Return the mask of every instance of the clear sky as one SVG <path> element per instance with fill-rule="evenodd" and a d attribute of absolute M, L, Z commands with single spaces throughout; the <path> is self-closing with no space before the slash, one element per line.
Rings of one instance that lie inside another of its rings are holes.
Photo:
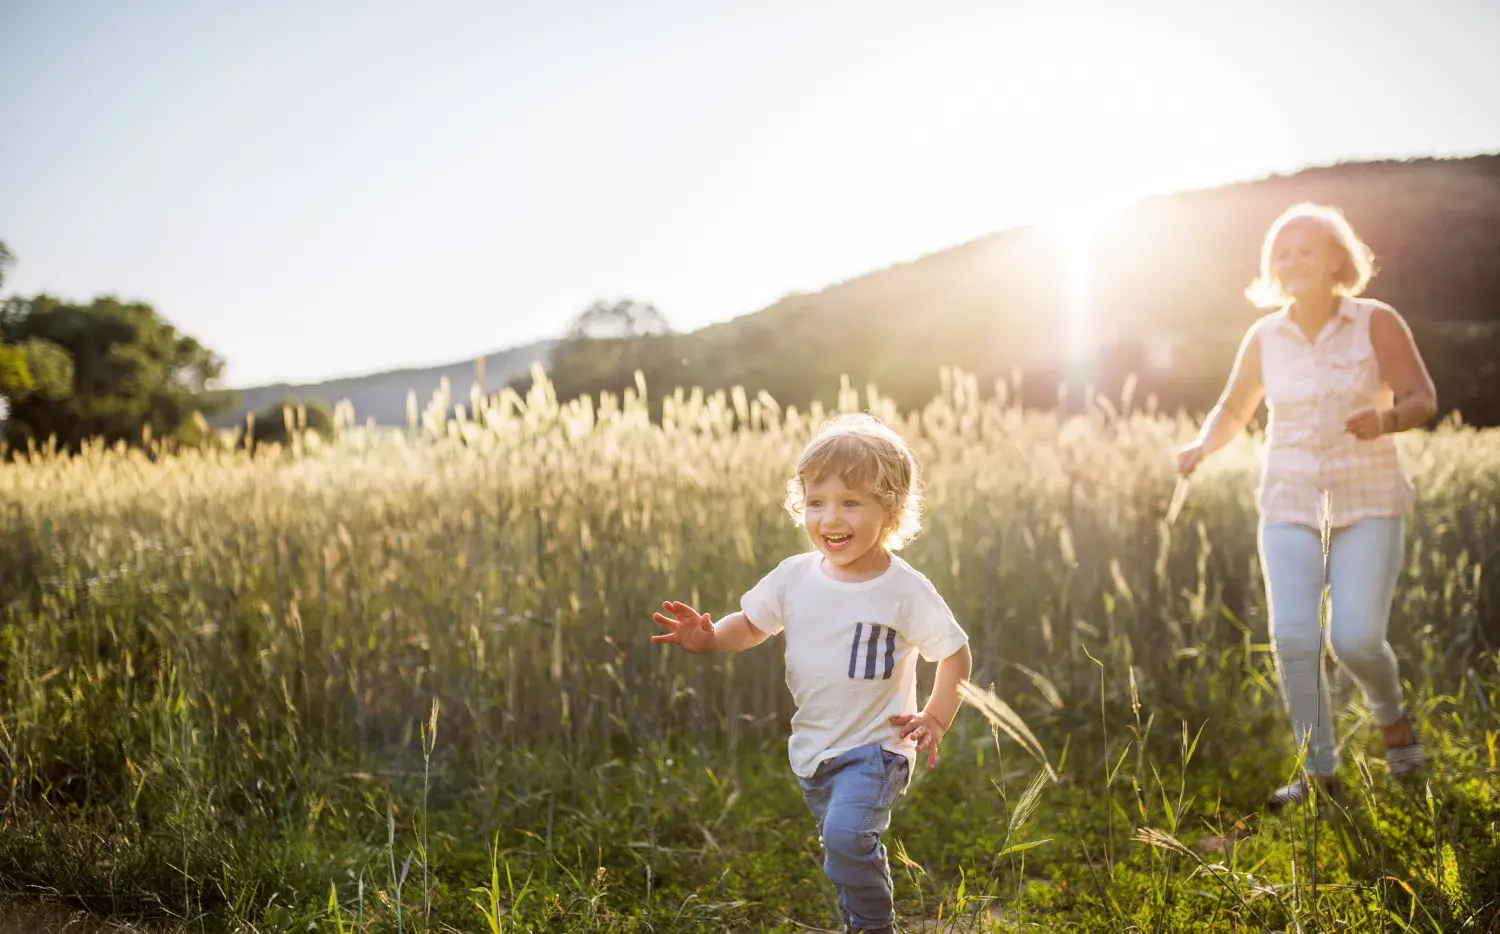
<path fill-rule="evenodd" d="M 144 300 L 228 359 L 228 385 L 320 378 L 459 359 L 553 334 L 596 297 L 652 300 L 682 330 L 756 310 L 792 290 L 810 290 L 1021 222 L 1084 214 L 1121 199 L 1355 158 L 1500 151 L 1500 4 L 1493 0 L 1177 2 L 841 2 L 389 2 L 259 0 L 243 3 L 0 0 L 0 236 L 19 257 L 6 291 L 86 299 L 103 292 Z"/>

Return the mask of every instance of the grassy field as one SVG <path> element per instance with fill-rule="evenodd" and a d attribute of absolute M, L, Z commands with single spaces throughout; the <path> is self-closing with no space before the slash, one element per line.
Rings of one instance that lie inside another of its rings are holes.
<path fill-rule="evenodd" d="M 670 596 L 719 614 L 780 558 L 807 546 L 778 506 L 789 468 L 822 415 L 731 394 L 667 398 L 661 424 L 649 422 L 640 394 L 560 407 L 543 382 L 524 400 L 508 394 L 451 422 L 428 417 L 407 435 L 347 434 L 341 443 L 256 454 L 90 451 L 71 461 L 40 452 L 0 467 L 0 767 L 0 909 L 32 930 L 453 931 L 794 931 L 830 928 L 836 917 L 810 820 L 785 760 L 788 706 L 777 641 L 735 658 L 700 659 L 649 644 L 651 608 Z M 914 930 L 1303 931 L 1500 931 L 1500 434 L 1450 426 L 1400 439 L 1421 496 L 1394 613 L 1393 637 L 1433 765 L 1428 779 L 1403 786 L 1386 779 L 1377 736 L 1349 683 L 1332 669 L 1348 796 L 1334 808 L 1261 816 L 1262 795 L 1294 774 L 1296 757 L 1275 687 L 1255 547 L 1255 448 L 1248 437 L 1202 470 L 1174 524 L 1164 521 L 1173 491 L 1172 448 L 1195 428 L 1118 399 L 1070 419 L 1024 412 L 957 375 L 926 409 L 901 418 L 873 392 L 844 392 L 840 408 L 869 408 L 903 427 L 928 472 L 927 530 L 905 554 L 943 593 L 973 640 L 977 695 L 947 739 L 939 769 L 917 775 L 887 834 L 904 922 Z"/>

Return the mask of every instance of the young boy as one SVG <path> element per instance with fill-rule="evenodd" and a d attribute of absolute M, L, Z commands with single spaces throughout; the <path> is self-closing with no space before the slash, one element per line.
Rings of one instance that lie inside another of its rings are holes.
<path fill-rule="evenodd" d="M 894 930 L 892 883 L 881 834 L 889 825 L 891 807 L 906 788 L 917 752 L 926 751 L 928 768 L 936 767 L 939 743 L 959 710 L 959 684 L 969 677 L 971 662 L 966 635 L 927 578 L 893 554 L 921 528 L 917 462 L 902 437 L 871 416 L 843 416 L 826 424 L 805 450 L 788 485 L 786 507 L 817 549 L 785 560 L 742 597 L 741 610 L 717 622 L 682 603 L 667 601 L 653 619 L 670 631 L 652 638 L 698 654 L 740 652 L 784 631 L 787 681 L 796 705 L 788 753 L 825 848 L 824 870 L 837 890 L 840 909 L 849 930 L 875 934 Z M 917 655 L 938 663 L 933 693 L 925 708 L 916 712 Z"/>

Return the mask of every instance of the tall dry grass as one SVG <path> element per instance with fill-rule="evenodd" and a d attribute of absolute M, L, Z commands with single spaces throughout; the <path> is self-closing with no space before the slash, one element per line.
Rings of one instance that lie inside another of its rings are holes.
<path fill-rule="evenodd" d="M 791 712 L 777 651 L 701 660 L 648 644 L 650 610 L 667 596 L 719 613 L 784 556 L 807 546 L 779 506 L 790 465 L 826 414 L 733 393 L 676 392 L 651 422 L 644 390 L 560 404 L 541 375 L 528 395 L 478 399 L 445 421 L 441 398 L 405 432 L 351 431 L 334 447 L 299 438 L 288 450 L 186 452 L 172 456 L 94 448 L 73 459 L 35 450 L 0 468 L 0 620 L 0 752 L 9 822 L 47 822 L 60 808 L 122 819 L 156 839 L 180 837 L 173 862 L 125 853 L 116 824 L 102 830 L 96 852 L 133 872 L 157 872 L 164 904 L 192 917 L 223 837 L 248 826 L 316 827 L 326 782 L 418 776 L 439 800 L 464 786 L 527 801 L 544 779 L 522 766 L 529 749 L 559 752 L 582 772 L 615 756 L 686 743 L 708 764 L 778 745 Z M 1273 685 L 1246 665 L 1225 676 L 1226 652 L 1248 659 L 1268 650 L 1255 550 L 1255 439 L 1241 439 L 1201 473 L 1174 524 L 1165 521 L 1174 489 L 1171 450 L 1196 427 L 1117 399 L 1066 419 L 1016 408 L 1004 383 L 981 392 L 971 377 L 948 372 L 941 397 L 904 416 L 872 389 L 842 391 L 839 408 L 875 411 L 910 438 L 927 474 L 926 530 L 906 555 L 933 580 L 973 639 L 977 683 L 1024 695 L 1060 719 L 1081 711 L 1276 703 Z M 1400 439 L 1421 496 L 1392 625 L 1411 677 L 1461 670 L 1497 636 L 1493 595 L 1500 541 L 1500 434 L 1450 426 Z M 249 897 L 221 883 L 214 899 Z"/>

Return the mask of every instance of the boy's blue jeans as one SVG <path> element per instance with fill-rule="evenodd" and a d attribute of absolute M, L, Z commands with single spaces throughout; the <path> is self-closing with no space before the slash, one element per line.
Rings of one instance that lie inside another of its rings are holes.
<path fill-rule="evenodd" d="M 893 925 L 892 884 L 886 852 L 879 835 L 889 826 L 892 807 L 909 782 L 909 766 L 905 757 L 876 745 L 859 746 L 821 763 L 811 778 L 799 778 L 804 797 L 817 825 L 825 854 L 824 871 L 837 890 L 839 907 L 845 923 L 854 928 L 877 930 Z"/>

